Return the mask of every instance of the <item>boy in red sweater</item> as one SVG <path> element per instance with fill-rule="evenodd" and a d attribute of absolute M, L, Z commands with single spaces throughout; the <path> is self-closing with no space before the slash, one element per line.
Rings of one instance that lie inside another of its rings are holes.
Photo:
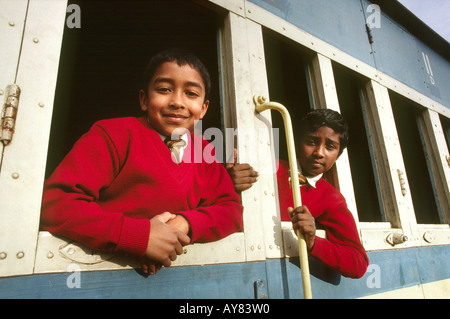
<path fill-rule="evenodd" d="M 363 276 L 368 266 L 369 260 L 359 238 L 355 222 L 351 213 L 347 207 L 344 197 L 326 181 L 323 178 L 323 174 L 331 168 L 347 146 L 348 136 L 348 127 L 343 117 L 337 112 L 327 109 L 322 109 L 309 112 L 296 127 L 300 128 L 297 135 L 298 139 L 296 148 L 299 156 L 298 160 L 300 167 L 299 171 L 306 177 L 305 183 L 300 187 L 303 206 L 293 208 L 293 198 L 289 173 L 289 163 L 280 160 L 277 173 L 281 221 L 292 221 L 294 230 L 298 230 L 304 235 L 309 254 L 344 276 L 355 278 L 359 278 Z M 258 175 L 249 164 L 226 164 L 227 169 L 235 185 L 236 191 L 240 192 L 251 187 L 256 180 Z M 315 236 L 316 228 L 326 229 L 327 239 L 320 238 Z"/>
<path fill-rule="evenodd" d="M 183 250 L 182 246 L 195 242 L 215 241 L 241 229 L 243 208 L 229 176 L 221 163 L 202 158 L 202 151 L 209 143 L 192 133 L 195 121 L 202 119 L 208 109 L 210 81 L 208 71 L 197 57 L 180 50 L 167 50 L 152 58 L 145 72 L 143 89 L 139 93 L 140 105 L 144 115 L 138 118 L 131 117 L 105 120 L 95 123 L 88 133 L 82 136 L 45 183 L 41 219 L 42 228 L 55 234 L 75 240 L 95 250 L 110 252 L 122 252 L 141 257 L 144 273 L 155 273 L 162 265 L 169 266 Z M 174 157 L 164 141 L 175 136 L 182 141 L 182 147 L 178 149 L 178 160 L 174 162 Z"/>

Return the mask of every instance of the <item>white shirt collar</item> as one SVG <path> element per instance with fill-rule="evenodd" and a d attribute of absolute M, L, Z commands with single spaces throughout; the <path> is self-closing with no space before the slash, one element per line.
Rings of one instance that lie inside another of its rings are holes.
<path fill-rule="evenodd" d="M 305 176 L 305 177 L 310 185 L 315 188 L 316 188 L 316 184 L 320 179 L 323 175 L 324 174 L 320 174 L 312 177 L 309 177 Z"/>
<path fill-rule="evenodd" d="M 323 175 L 323 173 L 315 176 L 305 176 L 306 179 L 309 185 L 315 188 L 316 188 L 316 183 L 320 180 Z M 297 161 L 298 172 L 299 170 L 300 174 L 303 174 L 300 166 L 298 162 Z"/>

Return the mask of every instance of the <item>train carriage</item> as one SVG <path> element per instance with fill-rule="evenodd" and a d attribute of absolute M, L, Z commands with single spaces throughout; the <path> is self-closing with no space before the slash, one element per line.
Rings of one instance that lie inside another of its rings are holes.
<path fill-rule="evenodd" d="M 296 120 L 311 109 L 328 108 L 341 112 L 348 120 L 351 132 L 349 145 L 325 178 L 344 195 L 356 222 L 361 241 L 368 253 L 370 264 L 365 275 L 359 279 L 345 278 L 309 257 L 312 297 L 319 299 L 342 298 L 450 298 L 450 89 L 450 45 L 397 2 L 358 0 L 240 0 L 130 1 L 0 0 L 0 29 L 1 51 L 0 94 L 3 99 L 0 171 L 0 298 L 139 298 L 296 299 L 304 297 L 297 239 L 290 224 L 280 220 L 277 184 L 274 172 L 277 157 L 287 157 L 282 118 L 274 111 L 255 112 L 254 95 L 260 95 L 287 106 L 295 125 Z M 258 182 L 241 194 L 244 211 L 244 225 L 242 230 L 216 242 L 188 245 L 171 267 L 163 268 L 153 276 L 145 277 L 136 270 L 137 262 L 129 256 L 98 252 L 40 229 L 40 217 L 43 183 L 79 137 L 97 120 L 122 116 L 137 116 L 139 112 L 138 89 L 139 71 L 150 56 L 163 48 L 175 46 L 191 49 L 204 61 L 211 73 L 213 83 L 209 110 L 198 131 L 224 150 L 219 160 L 226 162 L 229 148 L 237 147 L 240 162 L 248 162 L 261 173 Z M 208 128 L 220 128 L 223 136 L 208 134 Z M 318 231 L 317 236 L 326 237 L 327 233 Z"/>

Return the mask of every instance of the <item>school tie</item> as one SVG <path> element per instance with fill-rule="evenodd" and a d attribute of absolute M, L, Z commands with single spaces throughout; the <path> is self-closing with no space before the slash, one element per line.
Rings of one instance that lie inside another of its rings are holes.
<path fill-rule="evenodd" d="M 305 185 L 307 184 L 307 180 L 306 180 L 305 176 L 300 173 L 298 173 L 299 181 L 300 186 Z M 292 184 L 290 171 L 289 172 L 289 180 L 290 188 L 292 188 Z"/>
<path fill-rule="evenodd" d="M 180 164 L 181 160 L 180 155 L 180 150 L 186 145 L 186 141 L 184 141 L 183 139 L 173 140 L 169 139 L 171 138 L 166 138 L 165 141 L 165 143 L 169 149 L 172 155 L 174 162 L 177 162 L 175 163 Z"/>

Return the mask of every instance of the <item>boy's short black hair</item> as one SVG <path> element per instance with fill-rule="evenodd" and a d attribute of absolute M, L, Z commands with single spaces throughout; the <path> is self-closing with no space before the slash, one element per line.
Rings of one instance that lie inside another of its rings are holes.
<path fill-rule="evenodd" d="M 320 128 L 324 126 L 329 127 L 335 131 L 336 133 L 340 134 L 340 140 L 339 157 L 348 145 L 348 140 L 349 136 L 348 131 L 348 125 L 343 116 L 339 113 L 333 110 L 329 109 L 316 109 L 308 113 L 301 119 L 300 124 L 300 131 L 299 129 L 300 137 L 307 133 L 314 132 Z"/>
<path fill-rule="evenodd" d="M 209 99 L 209 94 L 211 86 L 211 81 L 209 73 L 206 67 L 200 59 L 189 51 L 184 49 L 172 48 L 160 52 L 155 55 L 151 58 L 144 71 L 142 81 L 142 89 L 147 93 L 148 86 L 158 67 L 166 62 L 176 62 L 179 66 L 183 66 L 187 64 L 194 68 L 198 71 L 201 76 L 204 83 L 205 89 L 205 101 Z"/>

